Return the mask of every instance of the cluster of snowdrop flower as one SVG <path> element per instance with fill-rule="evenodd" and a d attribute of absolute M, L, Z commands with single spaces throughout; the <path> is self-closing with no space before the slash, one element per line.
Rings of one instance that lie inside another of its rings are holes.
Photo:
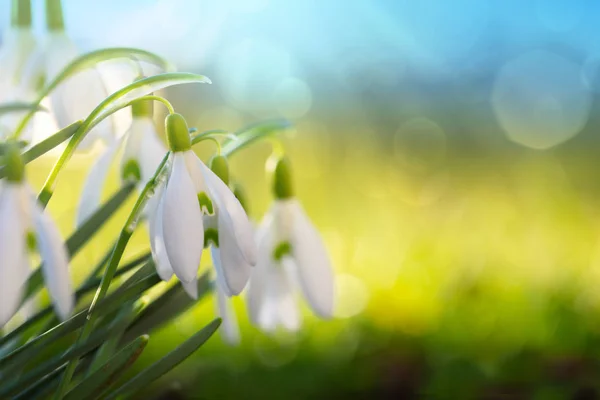
<path fill-rule="evenodd" d="M 241 339 L 230 297 L 244 295 L 251 323 L 265 332 L 273 332 L 279 327 L 295 332 L 301 325 L 301 313 L 296 299 L 301 295 L 315 314 L 325 319 L 333 314 L 334 276 L 324 244 L 295 196 L 290 161 L 284 156 L 277 156 L 272 169 L 274 203 L 256 230 L 242 204 L 230 186 L 228 159 L 218 153 L 206 164 L 193 152 L 190 131 L 184 117 L 170 110 L 165 122 L 166 146 L 161 139 L 154 121 L 152 98 L 131 104 L 130 128 L 122 135 L 118 134 L 110 115 L 98 123 L 77 142 L 77 150 L 87 150 L 98 138 L 105 143 L 104 150 L 89 170 L 81 195 L 76 217 L 77 226 L 84 224 L 101 205 L 101 197 L 110 166 L 119 155 L 122 181 L 136 181 L 140 198 L 148 197 L 142 211 L 148 222 L 149 244 L 157 275 L 165 282 L 176 276 L 192 299 L 198 296 L 198 273 L 204 250 L 209 250 L 216 279 L 214 285 L 219 315 L 223 321 L 223 337 L 233 345 Z M 68 252 L 56 226 L 27 183 L 23 147 L 13 136 L 26 111 L 2 115 L 0 122 L 5 140 L 1 145 L 0 217 L 0 327 L 4 326 L 19 309 L 30 275 L 30 253 L 37 250 L 42 262 L 42 270 L 57 316 L 64 320 L 71 315 L 76 303 L 70 278 Z M 0 53 L 2 102 L 29 102 L 36 98 L 39 82 L 47 82 L 62 73 L 64 69 L 78 54 L 65 32 L 59 0 L 47 0 L 49 36 L 38 50 L 32 33 L 29 1 L 16 0 L 18 7 Z M 93 66 L 65 79 L 42 101 L 59 129 L 87 117 L 108 95 L 99 72 Z M 20 137 L 35 141 L 36 134 Z"/>

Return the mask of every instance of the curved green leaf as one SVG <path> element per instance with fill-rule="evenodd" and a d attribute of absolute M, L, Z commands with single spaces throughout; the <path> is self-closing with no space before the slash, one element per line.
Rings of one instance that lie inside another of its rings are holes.
<path fill-rule="evenodd" d="M 135 362 L 144 349 L 148 342 L 148 335 L 144 335 L 137 338 L 122 349 L 69 392 L 64 397 L 65 400 L 95 399 L 105 390 L 128 368 Z"/>
<path fill-rule="evenodd" d="M 142 389 L 171 370 L 191 355 L 211 337 L 221 324 L 221 319 L 217 318 L 185 342 L 160 360 L 144 370 L 108 395 L 105 399 L 113 399 L 121 395 L 130 395 Z"/>
<path fill-rule="evenodd" d="M 44 107 L 39 104 L 31 103 L 23 103 L 16 102 L 12 103 L 5 103 L 0 106 L 0 115 L 8 114 L 15 112 L 21 112 L 25 111 L 34 112 L 42 111 L 47 112 L 48 110 Z"/>
<path fill-rule="evenodd" d="M 94 66 L 100 62 L 116 59 L 123 58 L 133 59 L 150 63 L 155 65 L 166 71 L 172 71 L 176 69 L 171 64 L 161 57 L 150 52 L 144 50 L 133 48 L 106 48 L 84 54 L 74 60 L 65 67 L 40 93 L 34 104 L 37 105 L 57 87 L 64 81 L 75 74 L 81 71 Z M 22 120 L 16 130 L 14 136 L 17 137 L 31 118 L 34 112 L 30 111 Z"/>
<path fill-rule="evenodd" d="M 228 157 L 230 156 L 239 150 L 262 138 L 272 135 L 283 130 L 289 129 L 292 125 L 288 120 L 274 120 L 272 121 L 268 121 L 262 122 L 245 127 L 236 132 L 237 139 L 228 141 L 222 146 L 221 155 Z"/>

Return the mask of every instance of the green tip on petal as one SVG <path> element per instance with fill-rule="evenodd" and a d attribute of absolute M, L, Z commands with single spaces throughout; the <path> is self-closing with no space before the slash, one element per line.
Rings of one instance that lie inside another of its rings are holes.
<path fill-rule="evenodd" d="M 210 167 L 213 172 L 227 185 L 229 184 L 229 169 L 228 162 L 225 156 L 217 155 L 210 160 Z"/>
<path fill-rule="evenodd" d="M 141 181 L 141 169 L 139 163 L 133 159 L 129 159 L 124 165 L 121 172 L 121 178 L 125 181 L 130 179 L 136 182 Z"/>
<path fill-rule="evenodd" d="M 286 241 L 278 244 L 278 245 L 274 250 L 273 254 L 273 258 L 277 261 L 281 261 L 285 255 L 290 255 L 292 251 L 292 247 L 290 243 L 291 242 Z"/>
<path fill-rule="evenodd" d="M 6 148 L 3 159 L 5 167 L 5 175 L 7 180 L 13 182 L 21 182 L 24 177 L 24 170 L 25 164 L 21 154 L 20 149 L 16 143 L 9 143 Z"/>
<path fill-rule="evenodd" d="M 26 28 L 31 26 L 32 19 L 31 12 L 31 0 L 12 0 L 11 15 L 11 26 L 16 27 L 24 27 Z"/>
<path fill-rule="evenodd" d="M 219 243 L 218 232 L 215 228 L 209 228 L 205 230 L 204 237 L 204 246 L 205 248 L 209 246 L 212 243 L 215 247 L 219 247 Z"/>
<path fill-rule="evenodd" d="M 249 213 L 248 201 L 247 198 L 246 193 L 243 187 L 240 183 L 235 183 L 233 186 L 233 193 L 234 195 L 238 200 L 242 206 L 247 215 Z"/>
<path fill-rule="evenodd" d="M 205 192 L 202 192 L 197 195 L 200 207 L 200 208 L 205 215 L 213 215 L 214 211 L 213 204 L 211 200 Z"/>
<path fill-rule="evenodd" d="M 286 199 L 290 198 L 294 196 L 294 189 L 292 179 L 291 165 L 289 159 L 286 157 L 282 157 L 276 160 L 275 167 L 273 171 L 273 190 L 274 194 L 277 199 Z"/>
<path fill-rule="evenodd" d="M 165 129 L 168 145 L 173 152 L 183 152 L 191 149 L 191 141 L 187 124 L 183 116 L 179 114 L 175 113 L 167 116 L 165 122 Z"/>

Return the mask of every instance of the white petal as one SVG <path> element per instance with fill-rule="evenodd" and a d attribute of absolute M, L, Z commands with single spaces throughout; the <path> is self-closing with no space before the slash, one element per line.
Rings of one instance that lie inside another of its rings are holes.
<path fill-rule="evenodd" d="M 22 74 L 29 58 L 31 58 L 35 49 L 35 37 L 31 29 L 10 27 L 3 36 L 3 42 L 0 51 L 0 102 L 12 101 L 5 96 L 20 83 Z"/>
<path fill-rule="evenodd" d="M 240 250 L 245 260 L 251 265 L 255 265 L 257 261 L 257 249 L 253 234 L 253 228 L 244 210 L 239 201 L 225 183 L 198 159 L 197 164 L 202 172 L 202 174 L 211 194 L 211 198 L 216 204 L 219 214 L 222 218 L 219 228 L 221 231 L 221 222 L 225 224 L 229 231 L 233 233 L 232 237 L 235 238 L 235 244 Z"/>
<path fill-rule="evenodd" d="M 216 287 L 217 297 L 217 314 L 222 320 L 220 332 L 224 342 L 230 345 L 235 346 L 239 345 L 240 341 L 240 334 L 236 316 L 230 300 L 229 300 L 221 287 L 217 283 Z"/>
<path fill-rule="evenodd" d="M 169 281 L 173 275 L 173 270 L 166 251 L 163 232 L 163 207 L 164 205 L 162 189 L 162 185 L 156 189 L 158 191 L 153 198 L 157 198 L 157 205 L 155 211 L 150 208 L 149 227 L 151 250 L 157 273 L 163 281 Z"/>
<path fill-rule="evenodd" d="M 186 167 L 194 184 L 195 189 L 198 194 L 204 192 L 210 196 L 211 194 L 208 187 L 206 183 L 199 164 L 203 164 L 201 161 L 193 151 L 189 150 L 184 153 L 186 163 Z"/>
<path fill-rule="evenodd" d="M 221 288 L 227 296 L 231 297 L 233 295 L 230 291 L 225 281 L 219 249 L 211 245 L 210 248 L 211 255 L 213 266 L 215 270 L 216 274 L 216 279 L 217 283 Z"/>
<path fill-rule="evenodd" d="M 204 243 L 204 233 L 201 213 L 196 192 L 192 181 L 186 168 L 184 156 L 180 153 L 175 153 L 173 159 L 173 167 L 165 190 L 163 212 L 163 230 L 165 246 L 172 267 L 179 280 L 189 282 L 196 278 Z"/>
<path fill-rule="evenodd" d="M 79 72 L 71 77 L 61 84 L 51 93 L 50 98 L 58 125 L 62 128 L 78 120 L 86 118 L 94 108 L 104 100 L 108 95 L 98 71 L 90 68 Z M 47 49 L 47 76 L 49 80 L 53 79 L 65 66 L 80 54 L 71 40 L 63 33 L 53 33 L 48 36 Z M 78 148 L 82 150 L 89 149 L 97 139 L 101 138 L 110 143 L 115 134 L 111 116 L 103 121 L 89 132 Z"/>
<path fill-rule="evenodd" d="M 250 320 L 253 325 L 258 326 L 262 309 L 265 305 L 265 298 L 266 288 L 268 284 L 267 279 L 267 269 L 271 261 L 273 249 L 273 215 L 271 211 L 265 217 L 261 223 L 256 235 L 258 246 L 258 261 L 254 268 L 252 268 L 248 286 L 246 293 L 247 307 Z"/>
<path fill-rule="evenodd" d="M 326 249 L 319 234 L 306 215 L 298 202 L 294 202 L 294 217 L 291 235 L 292 253 L 297 265 L 297 271 L 300 287 L 307 301 L 315 313 L 322 318 L 328 318 L 332 316 L 333 312 L 334 286 L 334 276 Z"/>
<path fill-rule="evenodd" d="M 184 289 L 192 299 L 197 300 L 198 298 L 198 290 L 197 286 L 198 284 L 197 279 L 194 279 L 193 281 L 187 282 L 180 281 Z"/>
<path fill-rule="evenodd" d="M 285 268 L 281 263 L 273 262 L 268 269 L 268 275 L 267 302 L 272 304 L 272 306 L 276 311 L 276 322 L 288 330 L 293 331 L 297 331 L 300 327 L 301 323 L 300 316 L 294 295 L 293 285 L 292 280 Z"/>
<path fill-rule="evenodd" d="M 38 249 L 42 259 L 42 270 L 49 293 L 53 301 L 54 307 L 59 317 L 64 320 L 70 316 L 74 306 L 74 298 L 69 270 L 69 257 L 63 241 L 56 226 L 47 213 L 35 203 L 33 215 L 36 228 L 36 234 Z"/>
<path fill-rule="evenodd" d="M 223 212 L 218 212 L 219 226 L 218 234 L 219 240 L 219 252 L 224 282 L 227 288 L 227 292 L 233 295 L 237 295 L 241 293 L 248 281 L 252 267 L 246 260 L 237 246 L 233 234 L 230 230 L 228 224 L 222 222 L 223 216 Z"/>
<path fill-rule="evenodd" d="M 76 226 L 79 227 L 97 210 L 101 203 L 102 193 L 108 172 L 112 162 L 122 142 L 121 140 L 117 140 L 109 147 L 105 148 L 103 152 L 92 166 L 89 171 L 84 184 L 78 207 L 76 219 Z"/>
<path fill-rule="evenodd" d="M 18 309 L 22 296 L 25 273 L 23 271 L 26 267 L 27 258 L 25 236 L 25 221 L 23 221 L 23 214 L 19 212 L 20 202 L 20 187 L 10 183 L 4 183 L 0 195 L 0 252 L 2 259 L 0 266 L 0 327 L 6 324 Z"/>

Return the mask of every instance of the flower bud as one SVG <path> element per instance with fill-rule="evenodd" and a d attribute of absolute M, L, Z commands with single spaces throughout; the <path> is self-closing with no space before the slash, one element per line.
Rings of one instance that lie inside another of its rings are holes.
<path fill-rule="evenodd" d="M 4 155 L 3 159 L 4 163 L 5 175 L 7 180 L 13 182 L 22 182 L 24 175 L 24 168 L 25 164 L 22 157 L 19 147 L 13 143 L 7 145 Z"/>
<path fill-rule="evenodd" d="M 228 163 L 226 157 L 219 155 L 215 155 L 210 161 L 210 167 L 213 172 L 227 185 L 229 184 L 229 170 Z"/>
<path fill-rule="evenodd" d="M 286 199 L 290 198 L 294 196 L 294 191 L 292 179 L 291 166 L 289 159 L 286 157 L 282 157 L 276 160 L 275 166 L 273 172 L 273 193 L 277 199 Z"/>
<path fill-rule="evenodd" d="M 168 145 L 172 152 L 183 152 L 191 149 L 191 140 L 189 134 L 187 123 L 182 115 L 175 113 L 167 116 L 165 122 L 165 129 Z"/>

